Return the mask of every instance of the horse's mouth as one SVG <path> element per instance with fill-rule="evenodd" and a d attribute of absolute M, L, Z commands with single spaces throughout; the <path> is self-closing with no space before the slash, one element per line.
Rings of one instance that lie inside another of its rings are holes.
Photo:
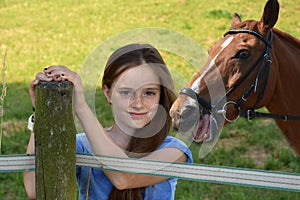
<path fill-rule="evenodd" d="M 193 138 L 193 141 L 196 143 L 202 143 L 209 138 L 210 138 L 210 133 L 209 129 L 210 125 L 210 114 L 204 114 L 199 120 L 196 125 L 194 130 L 192 134 Z"/>
<path fill-rule="evenodd" d="M 184 133 L 188 132 L 192 127 L 193 129 L 192 133 L 193 141 L 196 143 L 202 143 L 206 140 L 210 138 L 210 129 L 209 131 L 210 123 L 210 114 L 205 114 L 202 116 L 197 120 L 193 122 L 190 121 L 180 117 L 180 115 L 173 116 L 173 128 L 177 131 L 184 132 Z"/>

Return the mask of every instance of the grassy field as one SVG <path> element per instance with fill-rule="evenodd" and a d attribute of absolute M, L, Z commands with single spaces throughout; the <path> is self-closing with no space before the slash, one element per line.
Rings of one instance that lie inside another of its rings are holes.
<path fill-rule="evenodd" d="M 7 67 L 6 76 L 7 92 L 4 103 L 4 118 L 1 154 L 24 154 L 29 137 L 29 132 L 26 127 L 28 117 L 32 112 L 28 89 L 29 82 L 34 78 L 35 73 L 47 66 L 59 64 L 67 66 L 74 70 L 79 71 L 86 58 L 96 46 L 121 33 L 138 28 L 155 27 L 176 31 L 189 37 L 206 50 L 226 32 L 230 25 L 231 16 L 235 12 L 239 13 L 243 19 L 260 19 L 265 1 L 243 0 L 212 1 L 196 0 L 143 1 L 123 0 L 102 1 L 54 0 L 50 1 L 36 0 L 0 0 L 0 59 L 7 50 Z M 222 130 L 221 138 L 212 152 L 203 159 L 198 159 L 198 146 L 192 145 L 195 161 L 199 163 L 293 172 L 300 173 L 300 159 L 295 156 L 273 121 L 269 120 L 257 120 L 249 122 L 241 119 L 237 122 L 227 126 Z M 300 199 L 300 193 L 267 189 L 262 189 L 180 180 L 177 188 L 176 195 L 176 200 L 215 199 Z M 279 19 L 276 27 L 291 34 L 300 39 L 300 2 L 292 0 L 280 0 L 281 7 Z M 0 173 L 0 199 L 8 200 L 13 199 L 27 199 L 23 186 L 22 173 Z M 168 65 L 188 79 L 195 70 L 189 63 L 178 56 L 168 52 L 162 51 Z M 109 107 L 105 106 L 101 92 L 96 92 L 96 108 L 98 119 L 107 126 L 112 122 Z M 173 41 L 179 45 L 181 41 Z"/>

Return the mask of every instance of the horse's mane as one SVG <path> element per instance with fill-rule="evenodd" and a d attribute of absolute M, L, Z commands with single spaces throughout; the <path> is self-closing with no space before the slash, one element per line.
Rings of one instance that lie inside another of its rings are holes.
<path fill-rule="evenodd" d="M 291 44 L 295 45 L 299 50 L 300 48 L 300 40 L 291 35 L 276 28 L 274 28 L 272 29 L 274 33 L 285 41 L 290 43 Z"/>

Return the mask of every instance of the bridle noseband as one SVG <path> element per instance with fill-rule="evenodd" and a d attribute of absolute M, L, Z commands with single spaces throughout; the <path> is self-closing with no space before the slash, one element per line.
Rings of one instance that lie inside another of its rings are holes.
<path fill-rule="evenodd" d="M 203 113 L 215 113 L 222 114 L 227 121 L 232 122 L 236 121 L 240 117 L 244 117 L 250 120 L 257 117 L 269 118 L 273 118 L 285 120 L 291 119 L 292 120 L 300 120 L 300 116 L 295 116 L 279 114 L 275 114 L 256 112 L 255 110 L 259 104 L 264 94 L 267 83 L 270 70 L 270 66 L 272 62 L 270 56 L 272 45 L 273 34 L 272 30 L 270 30 L 268 39 L 259 33 L 255 31 L 246 29 L 233 29 L 224 34 L 224 36 L 230 34 L 245 33 L 253 35 L 257 37 L 266 44 L 266 48 L 264 52 L 256 61 L 253 65 L 247 72 L 231 89 L 227 91 L 225 95 L 219 99 L 215 105 L 212 105 L 193 90 L 190 88 L 183 88 L 180 92 L 180 94 L 184 94 L 198 101 L 199 105 L 203 106 Z M 231 101 L 226 102 L 223 106 L 222 110 L 213 111 L 212 108 L 217 108 L 219 103 L 223 101 L 227 97 L 241 85 L 250 75 L 258 65 L 261 60 L 261 63 L 257 74 L 255 79 L 242 96 L 237 102 Z M 247 99 L 252 91 L 257 94 L 259 85 L 261 85 L 261 89 L 258 95 L 255 103 L 251 109 L 245 110 L 241 110 L 240 107 Z M 226 113 L 226 108 L 230 105 L 234 105 L 238 111 L 238 115 L 235 119 L 231 119 L 227 118 Z"/>
<path fill-rule="evenodd" d="M 207 114 L 211 113 L 212 107 L 211 108 L 211 103 L 210 103 L 203 98 L 198 94 L 195 92 L 190 88 L 183 88 L 182 90 L 181 88 L 180 94 L 184 94 L 190 97 L 195 100 L 200 104 L 198 105 L 201 105 L 203 109 L 202 114 Z M 199 110 L 201 110 L 200 108 Z"/>

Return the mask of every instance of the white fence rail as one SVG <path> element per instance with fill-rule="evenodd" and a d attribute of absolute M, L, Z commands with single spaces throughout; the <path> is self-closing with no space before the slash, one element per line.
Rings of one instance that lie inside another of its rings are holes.
<path fill-rule="evenodd" d="M 178 163 L 173 163 L 136 159 L 127 159 L 121 158 L 90 155 L 77 154 L 77 159 L 76 164 L 77 166 L 97 168 L 127 172 L 131 173 L 146 174 L 156 176 L 160 176 L 173 177 L 181 179 L 217 183 L 223 184 L 240 185 L 253 187 L 268 188 L 282 190 L 287 190 L 300 192 L 300 174 L 295 173 L 279 172 L 264 170 L 249 169 L 209 165 L 196 164 Z M 33 170 L 35 169 L 35 155 L 11 155 L 9 156 L 0 156 L 0 172 L 5 172 Z"/>

